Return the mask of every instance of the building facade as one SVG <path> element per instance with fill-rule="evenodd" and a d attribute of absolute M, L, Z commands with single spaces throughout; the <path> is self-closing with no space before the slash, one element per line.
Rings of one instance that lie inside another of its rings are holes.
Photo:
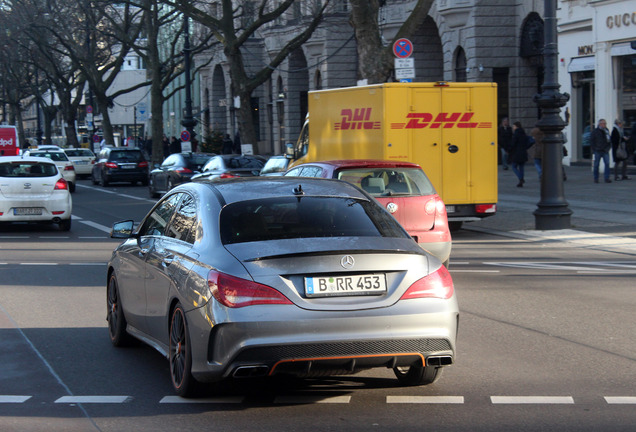
<path fill-rule="evenodd" d="M 561 2 L 557 15 L 558 21 L 559 61 L 559 76 L 561 91 L 570 93 L 571 98 L 567 106 L 569 117 L 569 123 L 565 130 L 568 141 L 569 154 L 573 161 L 589 160 L 592 156 L 589 145 L 589 134 L 601 118 L 606 119 L 610 130 L 616 118 L 623 120 L 625 128 L 629 130 L 636 122 L 636 49 L 632 48 L 631 42 L 636 42 L 636 0 L 571 0 Z"/>
<path fill-rule="evenodd" d="M 498 83 L 498 116 L 520 121 L 528 131 L 534 126 L 540 114 L 533 99 L 543 81 L 543 0 L 436 0 L 425 19 L 412 37 L 415 74 L 414 82 L 446 81 L 493 82 Z M 260 154 L 277 154 L 283 151 L 285 142 L 295 142 L 307 112 L 307 92 L 312 90 L 354 86 L 359 83 L 356 43 L 349 21 L 350 7 L 347 1 L 332 1 L 323 23 L 304 46 L 292 53 L 282 65 L 273 72 L 271 79 L 252 94 L 252 107 L 257 124 L 259 142 L 254 144 Z M 200 72 L 201 125 L 204 135 L 212 130 L 235 135 L 234 104 L 227 64 L 220 46 L 205 53 L 199 61 L 211 60 L 208 67 Z M 292 37 L 304 10 L 309 14 L 310 8 L 298 7 L 259 32 L 259 39 L 254 39 L 244 50 L 245 57 L 257 70 Z M 416 1 L 388 0 L 380 10 L 380 21 L 383 40 L 390 42 L 412 9 Z M 302 0 L 301 6 L 312 2 Z"/>

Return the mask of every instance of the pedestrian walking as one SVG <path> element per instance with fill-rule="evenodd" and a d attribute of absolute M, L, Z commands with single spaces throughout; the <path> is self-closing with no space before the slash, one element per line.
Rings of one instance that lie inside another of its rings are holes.
<path fill-rule="evenodd" d="M 528 143 L 528 138 L 520 122 L 514 122 L 512 127 L 513 133 L 509 154 L 509 161 L 513 170 L 519 181 L 516 187 L 522 187 L 525 182 L 524 175 L 524 166 L 528 159 L 528 155 L 527 150 L 529 146 Z"/>
<path fill-rule="evenodd" d="M 500 155 L 502 165 L 504 170 L 508 170 L 509 158 L 509 153 L 512 140 L 513 133 L 512 129 L 509 124 L 509 119 L 506 117 L 502 119 L 502 120 L 500 125 L 498 129 L 498 144 Z"/>
<path fill-rule="evenodd" d="M 224 138 L 222 142 L 222 154 L 232 154 L 233 143 L 232 139 L 230 135 L 226 133 Z"/>
<path fill-rule="evenodd" d="M 615 163 L 615 181 L 631 179 L 627 175 L 627 161 L 628 157 L 627 146 L 627 137 L 625 137 L 623 130 L 623 122 L 617 118 L 614 123 L 614 126 L 610 137 L 612 145 L 612 153 Z M 621 175 L 619 178 L 619 168 Z"/>
<path fill-rule="evenodd" d="M 533 160 L 538 175 L 540 181 L 542 177 L 542 163 L 543 147 L 543 143 L 544 133 L 537 127 L 535 127 L 531 130 L 530 135 L 535 140 L 528 150 L 528 157 Z"/>
<path fill-rule="evenodd" d="M 607 128 L 607 123 L 605 119 L 600 119 L 597 128 L 594 129 L 591 134 L 591 147 L 594 155 L 593 170 L 594 183 L 599 183 L 599 170 L 600 160 L 603 159 L 604 169 L 604 179 L 605 183 L 611 183 L 610 175 L 609 156 L 609 152 L 611 148 L 610 134 Z"/>
<path fill-rule="evenodd" d="M 174 136 L 171 137 L 170 146 L 170 154 L 182 153 L 181 152 L 181 141 L 179 140 Z"/>
<path fill-rule="evenodd" d="M 170 142 L 167 136 L 165 134 L 162 139 L 162 147 L 164 161 L 170 154 Z"/>

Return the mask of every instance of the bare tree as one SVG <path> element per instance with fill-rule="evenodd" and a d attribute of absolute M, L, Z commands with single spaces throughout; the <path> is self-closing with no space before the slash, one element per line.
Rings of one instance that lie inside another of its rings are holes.
<path fill-rule="evenodd" d="M 394 66 L 392 51 L 393 41 L 387 45 L 383 44 L 378 18 L 380 6 L 384 4 L 386 0 L 349 0 L 352 9 L 350 18 L 350 22 L 353 28 L 357 42 L 359 73 L 359 79 L 367 79 L 370 84 L 386 82 L 391 78 Z M 426 17 L 434 0 L 418 0 L 409 16 L 397 32 L 394 40 L 411 37 Z"/>
<path fill-rule="evenodd" d="M 258 30 L 287 12 L 296 0 L 284 0 L 275 5 L 270 0 L 248 1 L 216 0 L 212 1 L 164 0 L 165 3 L 178 9 L 200 24 L 210 29 L 222 47 L 229 66 L 232 94 L 240 99 L 240 106 L 237 112 L 237 123 L 243 142 L 257 143 L 256 131 L 253 122 L 251 108 L 251 96 L 254 90 L 268 80 L 274 71 L 287 57 L 291 52 L 300 47 L 309 39 L 322 20 L 324 11 L 331 0 L 315 0 L 312 4 L 314 8 L 310 16 L 300 22 L 294 36 L 279 50 L 266 66 L 253 73 L 249 73 L 244 60 L 243 48 L 255 35 Z M 213 6 L 221 4 L 219 10 Z"/>

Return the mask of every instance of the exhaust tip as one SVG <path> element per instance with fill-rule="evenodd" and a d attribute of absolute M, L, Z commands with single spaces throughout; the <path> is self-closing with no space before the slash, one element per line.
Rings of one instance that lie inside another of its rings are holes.
<path fill-rule="evenodd" d="M 431 366 L 440 367 L 449 365 L 453 364 L 453 360 L 451 356 L 431 356 L 426 359 L 426 362 L 427 366 Z"/>
<path fill-rule="evenodd" d="M 240 366 L 235 369 L 232 376 L 236 378 L 242 378 L 259 377 L 266 376 L 269 370 L 269 367 L 265 365 L 249 365 L 247 366 Z"/>
<path fill-rule="evenodd" d="M 52 220 L 52 222 L 57 224 L 61 222 L 61 218 L 57 217 L 54 217 Z"/>

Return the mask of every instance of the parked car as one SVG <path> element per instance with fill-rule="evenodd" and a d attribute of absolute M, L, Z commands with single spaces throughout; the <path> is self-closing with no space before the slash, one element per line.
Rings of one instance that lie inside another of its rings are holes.
<path fill-rule="evenodd" d="M 54 163 L 48 158 L 27 156 L 23 157 L 15 156 L 0 157 L 0 222 L 24 222 L 57 223 L 61 231 L 69 231 L 71 227 L 72 200 L 69 189 L 69 184 L 63 177 Z"/>
<path fill-rule="evenodd" d="M 67 156 L 72 162 L 77 176 L 84 177 L 89 177 L 91 174 L 93 165 L 95 164 L 96 158 L 95 154 L 89 149 L 85 148 L 68 148 L 63 150 Z"/>
<path fill-rule="evenodd" d="M 226 155 L 217 155 L 211 158 L 205 165 L 201 173 L 193 176 L 191 180 L 196 181 L 204 179 L 217 179 L 237 177 L 258 176 L 265 163 L 265 158 L 260 156 L 250 155 L 224 154 Z"/>
<path fill-rule="evenodd" d="M 45 150 L 40 149 L 25 151 L 24 156 L 40 157 L 44 157 L 52 160 L 57 167 L 61 174 L 68 183 L 68 188 L 71 193 L 75 192 L 76 186 L 76 173 L 72 162 L 63 151 L 57 146 L 58 150 L 53 149 Z M 47 146 L 51 148 L 56 146 Z"/>
<path fill-rule="evenodd" d="M 203 167 L 210 158 L 215 155 L 212 153 L 184 153 L 171 154 L 159 165 L 154 168 L 150 173 L 149 180 L 149 192 L 151 197 L 156 198 L 161 194 L 167 192 L 177 185 L 191 181 L 192 176 L 201 172 Z"/>
<path fill-rule="evenodd" d="M 105 147 L 98 153 L 97 160 L 92 169 L 91 175 L 92 183 L 107 186 L 112 182 L 129 182 L 133 185 L 138 182 L 145 186 L 149 184 L 148 175 L 148 163 L 140 149 L 133 148 L 111 147 Z"/>
<path fill-rule="evenodd" d="M 280 176 L 284 175 L 288 167 L 289 163 L 291 159 L 283 155 L 277 156 L 272 156 L 268 159 L 263 167 L 260 172 L 260 176 Z"/>
<path fill-rule="evenodd" d="M 438 257 L 448 268 L 452 242 L 445 205 L 432 184 L 419 165 L 413 163 L 377 160 L 334 160 L 324 162 L 300 164 L 286 172 L 286 176 L 333 178 L 344 180 L 361 188 L 379 201 L 398 221 L 421 247 Z"/>
<path fill-rule="evenodd" d="M 253 177 L 186 183 L 171 190 L 154 206 L 135 231 L 133 219 L 115 223 L 110 237 L 125 239 L 114 251 L 107 267 L 107 316 L 110 339 L 115 346 L 127 345 L 132 337 L 144 341 L 167 357 L 173 388 L 181 396 L 190 396 L 200 382 L 217 382 L 229 377 L 242 378 L 288 374 L 306 377 L 351 373 L 370 368 L 392 368 L 402 385 L 430 384 L 440 376 L 442 367 L 454 362 L 459 311 L 450 274 L 437 258 L 420 248 L 388 212 L 366 193 L 343 181 L 281 177 Z"/>

